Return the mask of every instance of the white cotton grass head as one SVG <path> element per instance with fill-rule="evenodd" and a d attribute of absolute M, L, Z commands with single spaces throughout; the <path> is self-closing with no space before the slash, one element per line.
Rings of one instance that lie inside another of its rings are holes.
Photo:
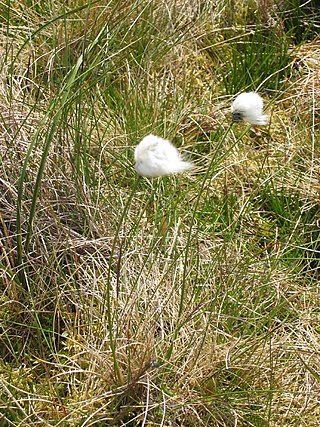
<path fill-rule="evenodd" d="M 170 141 L 151 134 L 144 137 L 136 147 L 134 152 L 135 166 L 136 171 L 141 175 L 147 177 L 159 177 L 182 172 L 189 170 L 193 167 L 192 163 L 184 160 L 176 148 L 175 148 Z"/>
<path fill-rule="evenodd" d="M 270 116 L 263 114 L 263 100 L 260 95 L 255 92 L 245 92 L 238 95 L 232 104 L 231 108 L 232 116 L 232 121 L 235 122 L 245 121 L 254 125 L 264 125 L 268 124 Z"/>

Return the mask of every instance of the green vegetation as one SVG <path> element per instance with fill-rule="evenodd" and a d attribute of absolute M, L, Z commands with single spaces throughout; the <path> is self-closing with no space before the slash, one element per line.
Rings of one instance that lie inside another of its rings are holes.
<path fill-rule="evenodd" d="M 221 1 L 75 0 L 71 2 L 3 1 L 0 14 L 0 426 L 187 426 L 320 426 L 320 355 L 319 256 L 320 252 L 319 115 L 320 41 L 316 38 L 320 18 L 317 11 L 300 7 L 298 1 Z M 133 161 L 133 148 L 148 132 L 170 139 L 197 167 L 186 174 L 150 180 L 136 176 Z M 271 124 L 258 131 L 243 123 L 231 125 L 230 106 L 237 92 L 259 90 L 271 119 Z"/>

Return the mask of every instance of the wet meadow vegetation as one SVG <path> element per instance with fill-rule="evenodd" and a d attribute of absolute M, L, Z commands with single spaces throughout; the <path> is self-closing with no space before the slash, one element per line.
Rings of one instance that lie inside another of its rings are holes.
<path fill-rule="evenodd" d="M 9 1 L 0 4 L 0 426 L 185 426 L 262 426 L 320 426 L 320 238 L 319 89 L 320 67 L 319 11 L 316 2 L 262 0 L 237 2 L 230 0 L 131 0 Z M 169 139 L 195 168 L 182 174 L 155 178 L 139 177 L 134 166 L 134 148 L 148 133 Z M 246 123 L 232 123 L 230 107 L 238 93 L 256 90 L 262 97 L 271 122 L 257 129 Z"/>

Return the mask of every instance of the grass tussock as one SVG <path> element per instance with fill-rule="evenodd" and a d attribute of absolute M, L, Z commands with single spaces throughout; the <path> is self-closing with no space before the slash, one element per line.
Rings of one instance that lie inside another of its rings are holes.
<path fill-rule="evenodd" d="M 62 3 L 9 2 L 0 12 L 0 323 L 0 425 L 7 426 L 319 426 L 319 187 L 319 64 L 318 15 L 312 4 L 302 9 L 297 2 L 249 1 L 236 8 L 234 1 L 206 2 L 101 1 Z M 151 180 L 138 177 L 133 166 L 133 148 L 148 132 L 171 139 L 197 167 L 187 174 Z M 256 132 L 245 123 L 230 126 L 230 105 L 237 92 L 259 90 L 272 121 Z"/>

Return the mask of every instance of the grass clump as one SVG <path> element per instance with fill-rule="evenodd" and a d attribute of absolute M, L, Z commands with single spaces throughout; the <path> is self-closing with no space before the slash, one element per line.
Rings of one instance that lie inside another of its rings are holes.
<path fill-rule="evenodd" d="M 164 425 L 243 426 L 318 425 L 319 365 L 319 314 L 318 301 L 319 245 L 318 90 L 315 83 L 319 74 L 318 39 L 294 38 L 295 21 L 285 21 L 294 9 L 271 2 L 246 2 L 236 11 L 232 2 L 156 2 L 133 0 L 127 3 L 112 1 L 35 4 L 11 2 L 1 13 L 0 112 L 0 358 L 0 424 L 6 426 L 129 426 Z M 133 149 L 143 136 L 151 132 L 172 140 L 196 166 L 189 174 L 150 180 L 138 177 L 133 167 Z M 230 103 L 239 90 L 263 90 L 271 123 L 257 134 L 245 124 L 230 125 Z"/>

